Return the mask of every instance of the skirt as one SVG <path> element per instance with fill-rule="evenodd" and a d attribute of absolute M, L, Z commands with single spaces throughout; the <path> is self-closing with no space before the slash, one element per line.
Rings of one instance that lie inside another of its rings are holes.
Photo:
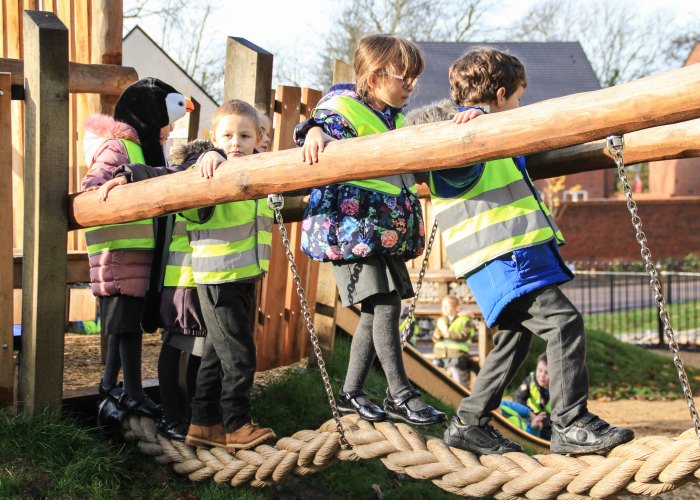
<path fill-rule="evenodd" d="M 121 295 L 115 296 L 99 297 L 99 301 L 101 324 L 102 328 L 101 332 L 106 335 L 118 335 L 142 332 L 141 324 L 141 320 L 144 303 L 144 298 Z"/>
<path fill-rule="evenodd" d="M 375 255 L 360 260 L 349 262 L 345 261 L 337 263 L 333 261 L 333 271 L 343 306 L 347 307 L 361 302 L 372 295 L 397 292 L 402 299 L 414 297 L 414 292 L 406 264 L 403 258 L 381 255 Z"/>

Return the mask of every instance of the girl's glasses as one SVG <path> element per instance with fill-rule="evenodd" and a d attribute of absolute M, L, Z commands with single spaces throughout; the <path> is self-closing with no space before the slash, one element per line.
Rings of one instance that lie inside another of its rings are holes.
<path fill-rule="evenodd" d="M 397 79 L 402 81 L 402 89 L 407 90 L 410 88 L 414 87 L 418 80 L 418 76 L 409 77 L 407 76 L 402 76 L 394 74 L 389 72 L 385 72 L 386 75 Z"/>

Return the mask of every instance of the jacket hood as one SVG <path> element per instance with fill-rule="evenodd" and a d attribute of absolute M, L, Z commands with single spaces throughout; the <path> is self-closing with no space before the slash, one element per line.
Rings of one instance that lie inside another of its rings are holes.
<path fill-rule="evenodd" d="M 185 163 L 187 159 L 194 155 L 198 156 L 215 148 L 212 142 L 208 140 L 196 140 L 173 148 L 170 155 L 169 162 L 172 165 L 181 165 Z"/>
<path fill-rule="evenodd" d="M 84 124 L 85 135 L 83 141 L 83 151 L 85 159 L 87 165 L 91 165 L 95 155 L 104 142 L 108 140 L 117 140 L 124 139 L 140 143 L 138 136 L 135 129 L 127 124 L 116 120 L 111 116 L 100 114 L 95 114 L 88 117 Z"/>

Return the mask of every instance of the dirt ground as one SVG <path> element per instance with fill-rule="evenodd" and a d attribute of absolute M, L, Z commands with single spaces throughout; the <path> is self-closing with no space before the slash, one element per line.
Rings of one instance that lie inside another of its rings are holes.
<path fill-rule="evenodd" d="M 679 399 L 663 401 L 624 400 L 612 402 L 589 400 L 589 409 L 614 425 L 633 428 L 637 436 L 660 435 L 675 436 L 692 427 L 687 405 L 679 389 Z M 99 336 L 93 336 L 66 334 L 65 340 L 64 375 L 64 396 L 74 391 L 96 388 L 102 373 Z M 145 334 L 143 342 L 143 356 L 142 373 L 144 380 L 157 379 L 157 361 L 160 348 L 160 336 L 156 334 Z M 678 500 L 688 500 L 700 498 L 700 484 L 689 484 L 676 491 L 670 492 L 655 498 Z M 685 352 L 680 355 L 686 365 L 700 368 L 700 352 Z M 276 371 L 256 374 L 256 384 L 264 384 L 267 379 L 277 376 Z M 663 355 L 672 356 L 668 351 L 656 351 Z M 700 408 L 700 396 L 695 402 Z M 651 497 L 622 497 L 631 499 Z"/>

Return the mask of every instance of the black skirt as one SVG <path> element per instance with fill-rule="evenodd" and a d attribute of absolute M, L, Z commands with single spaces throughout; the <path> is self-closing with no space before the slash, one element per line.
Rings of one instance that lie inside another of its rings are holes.
<path fill-rule="evenodd" d="M 142 332 L 141 324 L 141 320 L 144 303 L 144 298 L 133 297 L 122 295 L 117 296 L 101 297 L 99 299 L 101 325 L 103 334 L 112 335 L 118 335 Z"/>

